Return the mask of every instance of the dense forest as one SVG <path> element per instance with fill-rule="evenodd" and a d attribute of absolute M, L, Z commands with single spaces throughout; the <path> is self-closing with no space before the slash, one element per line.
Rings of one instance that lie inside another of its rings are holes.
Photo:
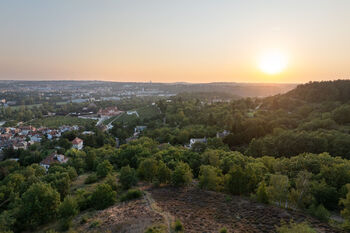
<path fill-rule="evenodd" d="M 252 98 L 238 99 L 234 98 L 230 101 L 207 101 L 202 95 L 180 94 L 172 98 L 155 100 L 155 106 L 160 110 L 153 114 L 149 114 L 144 117 L 114 121 L 112 130 L 105 132 L 92 125 L 89 129 L 96 133 L 92 135 L 82 135 L 83 128 L 78 131 L 67 132 L 57 141 L 44 140 L 26 150 L 5 150 L 6 158 L 19 158 L 18 162 L 8 159 L 0 163 L 0 232 L 10 232 L 33 231 L 48 223 L 57 222 L 56 231 L 74 230 L 73 218 L 81 212 L 104 209 L 118 202 L 123 202 L 142 196 L 142 191 L 138 189 L 138 181 L 151 184 L 155 187 L 167 185 L 181 187 L 195 184 L 201 189 L 248 197 L 259 202 L 283 208 L 302 211 L 337 228 L 350 229 L 350 144 L 350 80 L 338 80 L 330 82 L 314 82 L 300 85 L 288 93 L 265 98 Z M 65 164 L 58 164 L 50 167 L 47 172 L 38 163 L 49 154 L 56 150 L 59 145 L 59 152 L 68 157 L 69 161 Z M 121 108 L 132 109 L 145 106 L 145 102 L 139 98 L 120 104 Z M 138 139 L 126 143 L 126 139 L 134 134 L 133 128 L 138 125 L 148 126 Z M 84 149 L 79 151 L 71 148 L 70 141 L 78 136 L 84 140 Z M 186 147 L 191 138 L 206 138 L 206 143 L 196 143 L 190 148 Z M 76 180 L 84 176 L 86 186 L 75 187 Z M 341 215 L 345 222 L 336 222 L 330 214 Z M 119 138 L 123 144 L 117 149 L 115 145 L 115 137 Z M 224 131 L 229 132 L 220 138 L 216 134 Z M 69 108 L 73 105 L 59 107 L 60 109 Z M 92 189 L 90 184 L 96 184 Z"/>

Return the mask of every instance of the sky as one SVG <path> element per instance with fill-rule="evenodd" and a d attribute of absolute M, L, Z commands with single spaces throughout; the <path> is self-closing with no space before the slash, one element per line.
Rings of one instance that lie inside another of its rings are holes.
<path fill-rule="evenodd" d="M 148 82 L 248 82 L 301 83 L 318 80 L 350 79 L 350 0 L 174 0 L 124 0 L 0 0 L 0 80 L 98 80 Z M 276 74 L 269 74 L 259 68 L 262 57 L 276 50 L 286 58 L 285 69 Z"/>

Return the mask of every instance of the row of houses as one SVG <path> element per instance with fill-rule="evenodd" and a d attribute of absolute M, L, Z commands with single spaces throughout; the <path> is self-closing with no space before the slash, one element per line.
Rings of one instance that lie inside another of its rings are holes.
<path fill-rule="evenodd" d="M 4 148 L 12 148 L 16 150 L 19 149 L 27 149 L 31 145 L 35 143 L 40 143 L 43 138 L 46 137 L 50 140 L 57 139 L 61 137 L 62 133 L 75 130 L 79 130 L 79 126 L 62 126 L 57 129 L 50 128 L 44 127 L 36 128 L 32 126 L 27 126 L 21 125 L 17 127 L 0 127 L 0 154 Z M 76 147 L 82 148 L 82 146 L 78 143 Z"/>

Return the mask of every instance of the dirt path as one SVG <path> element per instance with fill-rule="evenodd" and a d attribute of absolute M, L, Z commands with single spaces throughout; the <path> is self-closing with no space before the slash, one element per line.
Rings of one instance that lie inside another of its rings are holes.
<path fill-rule="evenodd" d="M 158 206 L 153 198 L 149 192 L 145 191 L 144 192 L 144 197 L 150 209 L 156 213 L 162 216 L 163 217 L 168 229 L 168 233 L 172 233 L 171 225 L 175 220 L 174 216 L 173 216 L 168 212 L 164 211 Z"/>

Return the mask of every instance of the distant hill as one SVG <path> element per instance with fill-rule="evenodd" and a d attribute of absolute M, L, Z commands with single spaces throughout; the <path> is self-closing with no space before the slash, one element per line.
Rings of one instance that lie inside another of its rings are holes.
<path fill-rule="evenodd" d="M 350 80 L 336 80 L 333 81 L 310 82 L 306 84 L 299 85 L 294 89 L 285 94 L 285 96 L 309 102 L 314 102 L 335 101 L 346 102 L 350 100 Z"/>

